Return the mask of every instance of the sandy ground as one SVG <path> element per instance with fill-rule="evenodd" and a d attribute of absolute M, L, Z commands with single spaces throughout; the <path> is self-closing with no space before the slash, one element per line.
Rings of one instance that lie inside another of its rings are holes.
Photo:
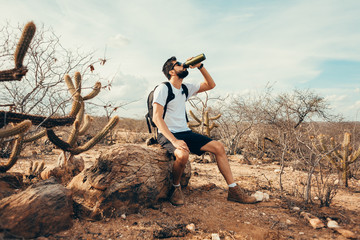
<path fill-rule="evenodd" d="M 185 206 L 174 206 L 166 201 L 161 202 L 155 209 L 149 208 L 140 209 L 138 213 L 129 215 L 125 213 L 121 218 L 106 218 L 100 221 L 94 222 L 78 219 L 74 219 L 74 224 L 71 229 L 39 239 L 156 239 L 166 237 L 170 239 L 216 239 L 216 235 L 221 239 L 346 239 L 342 235 L 328 228 L 313 229 L 305 219 L 299 214 L 302 210 L 313 214 L 325 222 L 327 217 L 334 219 L 343 227 L 360 235 L 360 183 L 354 180 L 350 181 L 350 189 L 339 189 L 330 207 L 319 208 L 317 204 L 305 205 L 301 199 L 291 196 L 294 180 L 306 175 L 299 171 L 294 171 L 290 168 L 286 168 L 283 176 L 284 194 L 279 193 L 279 172 L 280 166 L 276 163 L 269 163 L 265 164 L 254 161 L 252 165 L 242 164 L 240 156 L 231 156 L 229 159 L 233 173 L 238 184 L 251 194 L 258 190 L 270 195 L 270 200 L 251 205 L 246 205 L 227 201 L 227 187 L 215 163 L 197 163 L 192 156 L 191 162 L 192 170 L 192 176 L 188 187 L 184 190 L 186 201 Z M 24 172 L 29 166 L 29 161 L 44 159 L 47 166 L 56 164 L 59 152 L 55 149 L 52 154 L 43 154 L 35 148 L 28 147 L 19 161 L 11 170 Z M 109 147 L 98 145 L 91 150 L 82 154 L 86 167 L 91 166 L 99 152 Z M 187 231 L 186 226 L 193 226 Z"/>

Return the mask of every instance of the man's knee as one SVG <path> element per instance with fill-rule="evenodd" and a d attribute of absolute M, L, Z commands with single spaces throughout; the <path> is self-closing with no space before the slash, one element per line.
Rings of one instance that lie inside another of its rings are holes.
<path fill-rule="evenodd" d="M 213 153 L 217 155 L 220 154 L 225 154 L 225 150 L 224 146 L 221 142 L 217 141 L 214 141 L 212 142 L 213 146 Z"/>
<path fill-rule="evenodd" d="M 176 162 L 177 160 L 180 164 L 185 166 L 185 165 L 187 162 L 189 158 L 189 153 L 186 151 L 181 150 L 177 149 L 176 149 L 174 153 L 175 154 Z"/>

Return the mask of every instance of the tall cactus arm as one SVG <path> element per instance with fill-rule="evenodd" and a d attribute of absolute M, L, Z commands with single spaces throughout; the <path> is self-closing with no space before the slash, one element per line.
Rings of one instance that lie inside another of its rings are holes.
<path fill-rule="evenodd" d="M 84 145 L 70 150 L 70 154 L 71 153 L 74 155 L 76 155 L 88 150 L 91 148 L 106 136 L 110 130 L 111 130 L 117 125 L 119 121 L 119 117 L 118 116 L 114 116 L 102 130 L 85 144 Z"/>
<path fill-rule="evenodd" d="M 7 81 L 17 81 L 21 80 L 22 77 L 26 74 L 28 70 L 24 67 L 20 67 L 22 68 L 16 68 L 9 70 L 0 71 L 0 82 Z"/>
<path fill-rule="evenodd" d="M 79 135 L 79 129 L 82 123 L 84 116 L 85 109 L 85 105 L 83 101 L 81 101 L 81 107 L 77 115 L 76 120 L 73 125 L 73 128 L 71 132 L 67 141 L 71 146 L 75 146 L 74 145 Z"/>
<path fill-rule="evenodd" d="M 16 68 L 21 68 L 23 65 L 23 60 L 36 30 L 36 27 L 34 23 L 33 22 L 29 22 L 24 28 L 22 35 L 17 45 L 17 47 L 14 55 L 15 65 Z"/>
<path fill-rule="evenodd" d="M 10 112 L 0 111 L 0 128 L 4 126 L 9 123 L 17 123 L 21 122 L 25 120 L 31 120 L 32 124 L 35 125 L 40 125 L 40 123 L 42 127 L 50 128 L 56 126 L 61 126 L 68 125 L 72 124 L 75 120 L 75 117 L 70 116 L 62 117 L 56 117 L 54 118 L 36 115 L 27 114 Z"/>
<path fill-rule="evenodd" d="M 20 133 L 15 141 L 15 143 L 13 147 L 12 152 L 9 159 L 7 163 L 3 165 L 0 165 L 0 172 L 5 172 L 11 168 L 17 161 L 20 154 L 22 145 L 23 133 Z"/>
<path fill-rule="evenodd" d="M 88 115 L 85 115 L 84 121 L 83 124 L 80 129 L 78 135 L 80 136 L 84 135 L 86 131 L 90 128 L 91 123 L 93 119 Z"/>
<path fill-rule="evenodd" d="M 220 118 L 221 116 L 221 114 L 216 115 L 218 116 L 211 117 L 208 119 L 212 120 L 216 120 Z"/>
<path fill-rule="evenodd" d="M 78 113 L 80 111 L 81 105 L 82 100 L 80 94 L 74 94 L 73 97 L 73 101 L 71 111 L 70 110 L 69 116 L 71 116 L 75 117 Z"/>
<path fill-rule="evenodd" d="M 80 94 L 81 94 L 81 84 L 82 86 L 81 81 L 82 83 L 81 79 L 81 75 L 80 72 L 76 72 L 74 78 L 75 85 L 76 91 L 77 92 Z"/>
<path fill-rule="evenodd" d="M 78 120 L 76 120 L 73 125 L 73 127 L 69 137 L 67 141 L 71 147 L 73 147 L 75 143 L 78 138 L 80 123 Z"/>
<path fill-rule="evenodd" d="M 85 113 L 85 104 L 81 99 L 80 105 L 81 103 L 81 106 L 76 118 L 76 120 L 80 121 L 79 122 L 79 126 L 82 125 Z"/>
<path fill-rule="evenodd" d="M 350 164 L 354 163 L 359 157 L 360 155 L 360 146 L 353 154 L 350 159 L 349 161 L 349 165 Z"/>
<path fill-rule="evenodd" d="M 319 151 L 320 153 L 324 152 L 325 154 L 325 158 L 335 167 L 339 169 L 339 165 L 337 163 L 331 156 L 331 152 L 328 151 L 327 148 L 324 143 L 324 137 L 323 135 L 319 135 L 318 137 L 319 145 L 316 144 L 315 141 L 312 141 L 313 147 Z"/>
<path fill-rule="evenodd" d="M 58 147 L 64 151 L 69 152 L 74 155 L 77 155 L 90 149 L 91 148 L 107 135 L 109 131 L 115 127 L 119 121 L 119 117 L 118 116 L 114 116 L 102 130 L 85 144 L 82 146 L 74 148 L 71 147 L 70 144 L 62 140 L 58 137 L 57 137 L 52 129 L 48 129 L 47 131 L 47 135 L 49 139 L 54 145 Z"/>
<path fill-rule="evenodd" d="M 194 127 L 198 127 L 202 124 L 198 123 L 188 123 L 188 127 L 191 127 L 189 128 Z"/>
<path fill-rule="evenodd" d="M 23 143 L 26 143 L 35 141 L 45 136 L 46 135 L 46 131 L 45 129 L 41 131 L 34 135 L 30 137 L 26 138 L 23 139 Z"/>
<path fill-rule="evenodd" d="M 218 127 L 218 125 L 214 123 L 212 123 L 210 127 L 209 126 L 210 131 L 217 127 Z"/>
<path fill-rule="evenodd" d="M 341 155 L 337 149 L 336 144 L 335 146 L 335 141 L 333 137 L 331 137 L 330 140 L 330 145 L 332 149 L 335 149 L 333 153 L 335 155 L 340 162 L 342 160 L 342 156 Z"/>
<path fill-rule="evenodd" d="M 69 152 L 69 148 L 70 150 L 71 148 L 70 144 L 62 140 L 54 133 L 53 129 L 47 129 L 46 133 L 49 140 L 56 146 L 62 150 L 65 151 Z"/>
<path fill-rule="evenodd" d="M 25 133 L 31 126 L 32 124 L 30 120 L 25 120 L 20 123 L 14 126 L 9 128 L 10 129 L 0 129 L 0 138 L 4 138 L 16 135 L 21 133 Z"/>
<path fill-rule="evenodd" d="M 201 120 L 196 117 L 194 113 L 190 110 L 189 112 L 193 119 L 199 123 L 201 124 Z"/>
<path fill-rule="evenodd" d="M 351 151 L 349 147 L 350 146 L 351 138 L 351 134 L 347 132 L 344 134 L 343 151 L 343 157 L 342 161 L 345 162 L 347 162 Z"/>
<path fill-rule="evenodd" d="M 100 82 L 96 82 L 96 84 L 94 86 L 92 91 L 82 99 L 85 100 L 83 101 L 91 99 L 97 96 L 99 93 L 101 89 L 101 84 Z"/>
<path fill-rule="evenodd" d="M 76 90 L 71 78 L 67 73 L 64 77 L 65 82 L 68 88 L 68 90 L 73 97 L 75 94 L 75 92 Z"/>

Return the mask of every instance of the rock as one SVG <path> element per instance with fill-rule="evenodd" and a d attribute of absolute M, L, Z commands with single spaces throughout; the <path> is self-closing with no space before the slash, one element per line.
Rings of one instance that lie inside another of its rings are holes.
<path fill-rule="evenodd" d="M 214 233 L 211 235 L 211 239 L 214 240 L 220 240 L 220 238 L 218 234 L 216 233 Z"/>
<path fill-rule="evenodd" d="M 327 227 L 330 228 L 339 228 L 340 227 L 337 222 L 329 218 L 327 218 L 328 223 L 327 221 Z"/>
<path fill-rule="evenodd" d="M 257 199 L 256 200 L 260 202 L 261 201 L 268 201 L 269 199 L 269 195 L 267 193 L 263 193 L 263 192 L 258 191 L 256 192 L 251 196 L 253 196 Z"/>
<path fill-rule="evenodd" d="M 70 228 L 72 225 L 72 220 L 71 216 L 73 212 L 71 196 L 70 191 L 61 185 L 56 183 L 56 179 L 52 178 L 33 185 L 21 192 L 0 200 L 0 230 L 6 230 L 5 234 L 10 235 L 4 237 L 10 237 L 15 236 L 21 238 L 34 238 L 51 234 Z"/>
<path fill-rule="evenodd" d="M 84 170 L 72 179 L 68 186 L 71 190 L 73 194 L 73 198 L 78 205 L 76 213 L 82 217 L 94 219 L 98 219 L 104 216 L 119 216 L 124 213 L 131 213 L 138 212 L 140 208 L 153 206 L 157 204 L 159 199 L 167 198 L 172 185 L 171 176 L 171 172 L 173 161 L 168 157 L 165 149 L 132 144 L 115 146 L 103 154 L 99 156 L 93 166 Z M 181 180 L 181 186 L 186 187 L 189 181 L 191 174 L 190 163 L 188 162 Z"/>
<path fill-rule="evenodd" d="M 298 207 L 293 207 L 292 209 L 295 211 L 300 211 L 300 208 Z"/>
<path fill-rule="evenodd" d="M 353 239 L 357 239 L 357 238 L 356 234 L 348 230 L 341 228 L 335 228 L 335 232 L 336 231 L 342 235 L 343 236 L 347 238 Z"/>
<path fill-rule="evenodd" d="M 195 231 L 195 227 L 194 223 L 190 223 L 192 224 L 188 224 L 186 227 L 187 230 L 189 230 L 189 232 L 194 232 Z"/>
<path fill-rule="evenodd" d="M 325 225 L 320 219 L 315 216 L 314 216 L 309 213 L 303 212 L 302 211 L 300 215 L 302 216 L 309 221 L 310 225 L 315 229 L 324 228 L 325 226 Z"/>

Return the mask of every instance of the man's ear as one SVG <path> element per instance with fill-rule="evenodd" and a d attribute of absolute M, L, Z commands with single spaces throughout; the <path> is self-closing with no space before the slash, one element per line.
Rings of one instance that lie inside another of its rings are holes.
<path fill-rule="evenodd" d="M 174 71 L 173 69 L 169 71 L 169 74 L 172 76 L 176 75 L 175 69 Z"/>

